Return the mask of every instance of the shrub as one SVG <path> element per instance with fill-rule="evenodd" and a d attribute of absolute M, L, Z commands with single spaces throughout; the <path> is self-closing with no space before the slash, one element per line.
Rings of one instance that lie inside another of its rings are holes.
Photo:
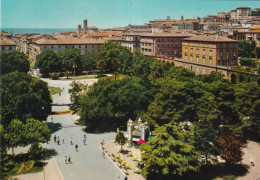
<path fill-rule="evenodd" d="M 29 149 L 28 154 L 29 152 L 29 158 L 38 161 L 36 160 L 41 160 L 43 156 L 43 149 L 41 145 L 37 142 L 36 142 L 34 143 L 33 143 Z"/>

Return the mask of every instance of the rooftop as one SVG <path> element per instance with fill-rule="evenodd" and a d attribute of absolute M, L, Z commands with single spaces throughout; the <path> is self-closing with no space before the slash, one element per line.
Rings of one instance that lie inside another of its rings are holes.
<path fill-rule="evenodd" d="M 59 45 L 63 44 L 66 45 L 83 44 L 104 44 L 105 42 L 105 40 L 101 39 L 88 39 L 80 38 L 82 39 L 74 38 L 60 38 L 56 40 L 49 40 L 41 39 L 37 41 L 35 41 L 36 44 L 43 45 L 50 45 L 61 44 Z"/>
<path fill-rule="evenodd" d="M 9 40 L 5 39 L 7 40 L 0 40 L 0 45 L 7 45 L 11 46 L 11 45 L 15 46 L 16 45 L 14 41 L 7 39 Z"/>
<path fill-rule="evenodd" d="M 239 7 L 235 8 L 237 9 L 251 9 L 251 7 L 243 6 Z"/>
<path fill-rule="evenodd" d="M 213 35 L 198 35 L 200 36 L 195 36 L 188 38 L 187 38 L 184 40 L 191 41 L 197 41 L 212 42 L 237 42 L 237 41 L 227 38 L 221 36 Z"/>
<path fill-rule="evenodd" d="M 139 36 L 146 37 L 189 37 L 193 36 L 193 34 L 187 33 L 144 33 Z"/>

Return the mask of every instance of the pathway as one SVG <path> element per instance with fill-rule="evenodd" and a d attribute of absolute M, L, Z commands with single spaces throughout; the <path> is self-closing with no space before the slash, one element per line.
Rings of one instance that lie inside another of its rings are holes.
<path fill-rule="evenodd" d="M 252 141 L 248 141 L 247 145 L 248 146 L 243 149 L 244 154 L 243 158 L 242 163 L 245 164 L 249 165 L 250 167 L 248 171 L 249 171 L 245 176 L 237 178 L 237 180 L 256 180 L 258 177 L 260 180 L 260 145 L 257 143 Z M 254 162 L 255 166 L 251 166 L 250 160 L 251 158 L 252 155 L 254 159 Z"/>

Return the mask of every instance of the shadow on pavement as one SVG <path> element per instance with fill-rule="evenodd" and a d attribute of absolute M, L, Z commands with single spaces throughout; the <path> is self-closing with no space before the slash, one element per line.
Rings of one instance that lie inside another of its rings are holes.
<path fill-rule="evenodd" d="M 50 133 L 53 134 L 54 132 L 59 131 L 62 127 L 63 126 L 59 123 L 47 122 L 46 123 L 50 130 Z"/>
<path fill-rule="evenodd" d="M 58 154 L 56 150 L 54 149 L 50 149 L 44 148 L 43 151 L 44 155 L 43 156 L 43 160 L 47 160 L 51 158 L 53 156 L 57 156 Z"/>

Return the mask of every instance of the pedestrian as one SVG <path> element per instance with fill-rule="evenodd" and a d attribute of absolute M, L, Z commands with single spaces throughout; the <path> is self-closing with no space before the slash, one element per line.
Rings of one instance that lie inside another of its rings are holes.
<path fill-rule="evenodd" d="M 67 164 L 67 156 L 65 156 L 65 164 Z"/>
<path fill-rule="evenodd" d="M 51 116 L 51 121 L 53 121 L 53 116 Z"/>
<path fill-rule="evenodd" d="M 60 140 L 58 138 L 57 142 L 58 146 L 60 144 Z"/>
<path fill-rule="evenodd" d="M 59 96 L 61 96 L 61 93 L 59 91 Z"/>
<path fill-rule="evenodd" d="M 72 138 L 72 136 L 70 140 L 71 145 L 73 145 Z"/>
<path fill-rule="evenodd" d="M 83 141 L 84 145 L 86 145 L 86 139 L 85 137 Z"/>
<path fill-rule="evenodd" d="M 129 177 L 125 176 L 124 180 L 128 180 L 128 178 Z"/>
<path fill-rule="evenodd" d="M 71 157 L 69 155 L 68 159 L 68 163 L 71 163 Z"/>
<path fill-rule="evenodd" d="M 78 145 L 76 143 L 75 148 L 77 152 L 78 150 Z"/>
<path fill-rule="evenodd" d="M 63 89 L 64 91 L 64 86 Z"/>
<path fill-rule="evenodd" d="M 59 140 L 59 135 L 57 139 Z"/>
<path fill-rule="evenodd" d="M 84 133 L 84 138 L 86 138 L 86 133 Z"/>
<path fill-rule="evenodd" d="M 54 141 L 56 144 L 56 134 L 54 137 Z"/>
<path fill-rule="evenodd" d="M 254 166 L 254 159 L 252 155 L 250 161 L 252 166 Z"/>
<path fill-rule="evenodd" d="M 63 140 L 63 144 L 65 144 L 64 138 Z"/>

